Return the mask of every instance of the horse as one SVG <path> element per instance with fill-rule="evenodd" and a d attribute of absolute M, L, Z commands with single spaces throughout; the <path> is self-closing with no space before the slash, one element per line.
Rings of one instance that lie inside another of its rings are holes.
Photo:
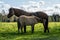
<path fill-rule="evenodd" d="M 41 19 L 35 16 L 30 16 L 22 15 L 18 18 L 17 22 L 18 26 L 18 32 L 19 34 L 19 30 L 20 28 L 22 33 L 23 32 L 22 29 L 23 27 L 31 25 L 32 30 L 32 34 L 34 31 L 34 25 L 38 23 L 38 21 L 39 23 Z"/>
<path fill-rule="evenodd" d="M 46 33 L 47 29 L 49 33 L 48 22 L 48 15 L 44 12 L 40 11 L 34 12 L 28 12 L 21 9 L 14 8 L 10 8 L 9 10 L 9 14 L 6 16 L 9 18 L 14 15 L 16 15 L 18 17 L 22 15 L 31 16 L 33 15 L 39 17 L 41 20 L 42 18 L 41 23 L 43 23 L 44 29 L 45 34 Z M 26 32 L 26 27 L 24 27 L 24 31 Z"/>

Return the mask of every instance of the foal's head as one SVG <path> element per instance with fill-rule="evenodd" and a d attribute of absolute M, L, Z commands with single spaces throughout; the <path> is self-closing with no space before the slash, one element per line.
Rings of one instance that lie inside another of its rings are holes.
<path fill-rule="evenodd" d="M 9 18 L 14 15 L 14 9 L 12 8 L 9 9 L 9 14 L 6 16 Z"/>

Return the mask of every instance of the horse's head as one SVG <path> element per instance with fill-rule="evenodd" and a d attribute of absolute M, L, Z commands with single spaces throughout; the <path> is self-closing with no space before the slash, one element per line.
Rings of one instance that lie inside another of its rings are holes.
<path fill-rule="evenodd" d="M 14 9 L 12 8 L 9 9 L 9 14 L 6 16 L 9 18 L 14 15 Z"/>

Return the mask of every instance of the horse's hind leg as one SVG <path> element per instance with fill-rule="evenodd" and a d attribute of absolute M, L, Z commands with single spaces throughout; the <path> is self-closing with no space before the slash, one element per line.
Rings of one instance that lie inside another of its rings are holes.
<path fill-rule="evenodd" d="M 46 31 L 47 29 L 49 33 L 48 23 L 47 19 L 46 22 Z"/>
<path fill-rule="evenodd" d="M 45 33 L 48 29 L 48 33 L 49 32 L 48 25 L 48 20 L 43 20 L 44 30 Z"/>
<path fill-rule="evenodd" d="M 47 20 L 43 19 L 43 23 L 44 29 L 44 33 L 46 33 L 46 21 Z"/>
<path fill-rule="evenodd" d="M 26 25 L 24 25 L 24 33 L 26 33 Z"/>
<path fill-rule="evenodd" d="M 49 34 L 49 29 L 47 24 L 46 23 L 46 28 L 45 28 L 48 32 Z"/>
<path fill-rule="evenodd" d="M 46 27 L 44 25 L 44 33 L 46 33 Z"/>
<path fill-rule="evenodd" d="M 31 25 L 32 33 L 34 32 L 34 25 Z"/>

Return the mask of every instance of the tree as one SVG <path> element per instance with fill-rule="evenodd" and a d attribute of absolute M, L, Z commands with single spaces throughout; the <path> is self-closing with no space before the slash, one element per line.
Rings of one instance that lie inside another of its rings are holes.
<path fill-rule="evenodd" d="M 55 22 L 59 22 L 59 14 L 53 14 L 53 18 Z"/>
<path fill-rule="evenodd" d="M 0 23 L 2 20 L 2 14 L 0 12 Z"/>
<path fill-rule="evenodd" d="M 2 10 L 2 22 L 5 22 L 5 12 L 6 11 Z"/>

